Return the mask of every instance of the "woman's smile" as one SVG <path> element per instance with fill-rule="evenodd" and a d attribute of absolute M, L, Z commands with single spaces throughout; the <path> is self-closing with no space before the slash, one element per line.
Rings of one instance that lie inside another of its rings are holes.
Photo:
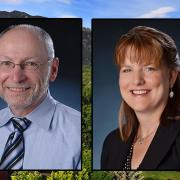
<path fill-rule="evenodd" d="M 133 95 L 138 96 L 142 96 L 146 95 L 151 91 L 147 89 L 138 89 L 136 90 L 135 88 L 134 90 L 130 90 L 130 91 L 132 94 Z"/>

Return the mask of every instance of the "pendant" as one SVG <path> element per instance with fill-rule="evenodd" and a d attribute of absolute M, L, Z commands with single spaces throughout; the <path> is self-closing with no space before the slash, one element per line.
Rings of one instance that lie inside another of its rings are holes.
<path fill-rule="evenodd" d="M 142 138 L 138 140 L 138 142 L 139 144 L 143 144 L 144 138 Z"/>

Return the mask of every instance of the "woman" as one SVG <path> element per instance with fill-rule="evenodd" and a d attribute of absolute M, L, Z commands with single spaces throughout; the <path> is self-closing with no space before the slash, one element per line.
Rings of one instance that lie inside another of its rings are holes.
<path fill-rule="evenodd" d="M 109 134 L 104 141 L 101 159 L 101 168 L 104 170 L 134 170 L 138 169 L 143 170 L 153 170 L 157 169 L 162 170 L 173 170 L 180 169 L 180 110 L 180 61 L 175 43 L 170 36 L 158 30 L 148 27 L 140 26 L 132 29 L 126 34 L 121 37 L 115 48 L 115 57 L 116 63 L 119 68 L 119 86 L 122 97 L 122 101 L 119 114 L 119 128 Z"/>

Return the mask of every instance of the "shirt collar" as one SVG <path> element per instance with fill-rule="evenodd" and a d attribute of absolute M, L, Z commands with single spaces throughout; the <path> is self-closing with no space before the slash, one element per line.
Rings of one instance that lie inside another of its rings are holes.
<path fill-rule="evenodd" d="M 51 96 L 49 90 L 46 97 L 43 101 L 42 101 L 40 105 L 33 110 L 32 112 L 25 116 L 28 119 L 32 122 L 35 123 L 42 128 L 45 128 L 43 129 L 48 130 L 50 126 L 55 110 L 56 106 L 56 100 Z M 14 116 L 11 111 L 9 107 L 7 107 L 5 112 L 1 112 L 0 110 L 0 126 L 2 126 L 6 124 L 9 120 L 10 118 L 14 117 Z"/>
<path fill-rule="evenodd" d="M 6 125 L 4 124 L 8 123 L 11 118 L 12 116 L 13 118 L 13 115 L 9 107 L 6 108 L 1 110 L 0 113 L 0 127 Z"/>

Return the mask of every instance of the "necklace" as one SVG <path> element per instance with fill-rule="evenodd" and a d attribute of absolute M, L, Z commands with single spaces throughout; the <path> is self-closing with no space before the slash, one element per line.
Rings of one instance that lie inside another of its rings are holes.
<path fill-rule="evenodd" d="M 123 171 L 130 170 L 131 170 L 131 161 L 133 152 L 134 144 L 132 143 L 128 154 L 126 158 L 126 161 L 124 165 Z"/>
<path fill-rule="evenodd" d="M 147 136 L 143 137 L 137 137 L 136 135 L 136 139 L 135 143 L 141 144 L 145 143 L 143 142 L 148 139 L 157 129 L 156 127 L 154 130 L 150 132 Z"/>

